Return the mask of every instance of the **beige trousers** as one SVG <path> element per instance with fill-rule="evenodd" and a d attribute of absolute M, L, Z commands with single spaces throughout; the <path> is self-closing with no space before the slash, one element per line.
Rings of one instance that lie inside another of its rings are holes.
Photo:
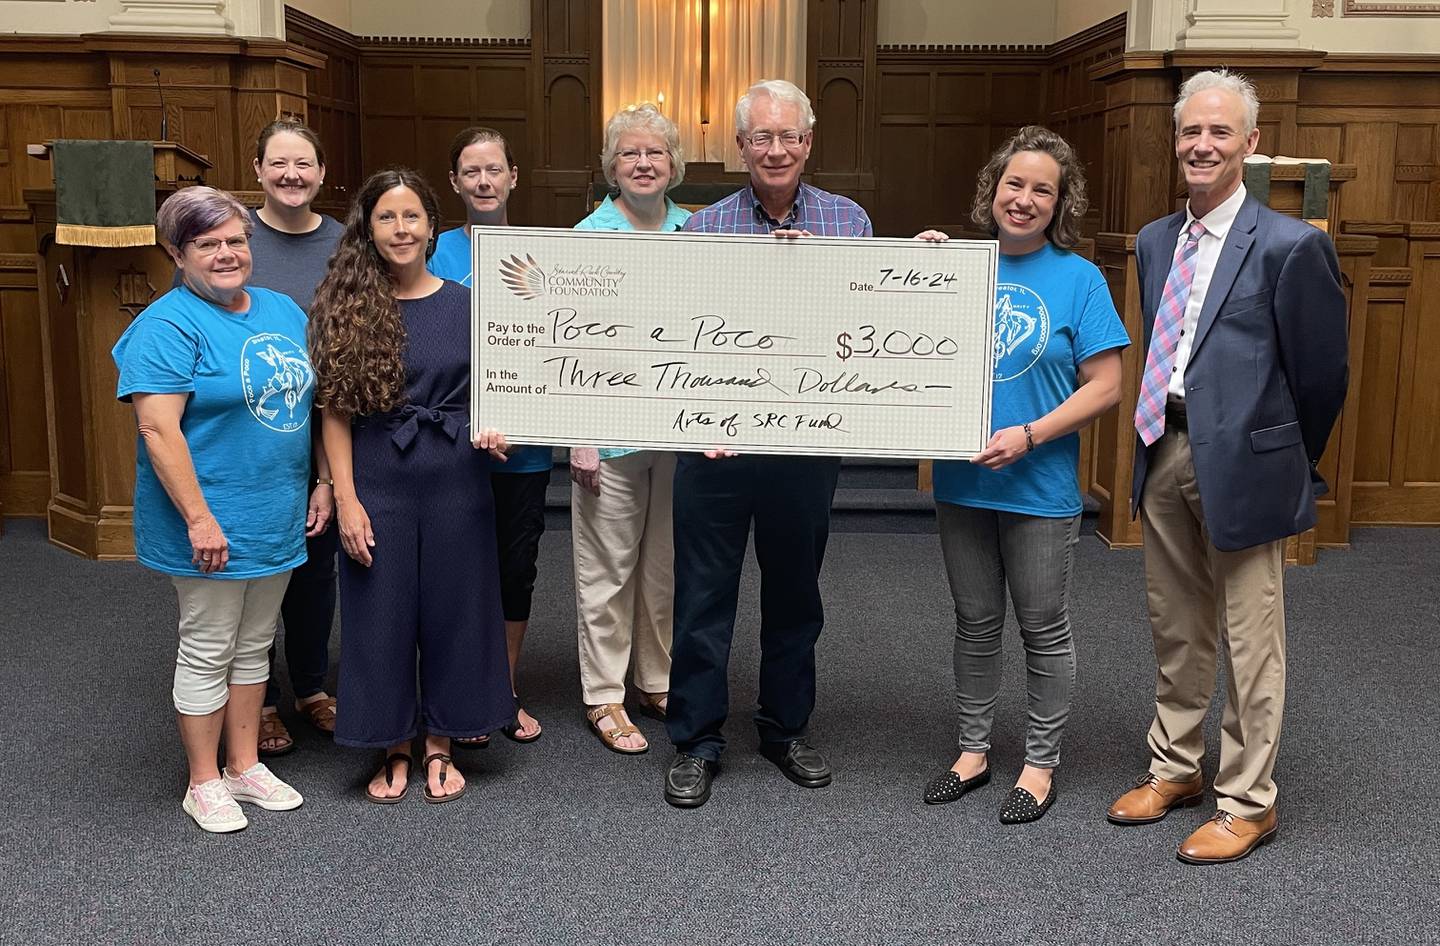
<path fill-rule="evenodd" d="M 642 451 L 600 462 L 600 497 L 572 485 L 573 543 L 581 680 L 585 704 L 592 705 L 624 701 L 626 672 L 632 661 L 634 686 L 647 693 L 667 693 L 669 686 L 674 597 L 672 504 L 675 457 L 671 452 Z"/>
<path fill-rule="evenodd" d="M 1148 735 L 1152 773 L 1165 780 L 1188 780 L 1200 772 L 1204 748 L 1203 721 L 1211 702 L 1217 671 L 1217 641 L 1224 655 L 1228 687 L 1222 720 L 1220 764 L 1213 783 L 1219 808 L 1240 817 L 1257 818 L 1273 806 L 1278 792 L 1272 778 L 1281 727 L 1285 685 L 1285 643 L 1282 540 L 1228 553 L 1214 548 L 1205 526 L 1188 436 L 1184 431 L 1166 430 L 1150 463 L 1140 510 L 1143 533 L 1147 593 L 1157 664 L 1155 717 Z"/>

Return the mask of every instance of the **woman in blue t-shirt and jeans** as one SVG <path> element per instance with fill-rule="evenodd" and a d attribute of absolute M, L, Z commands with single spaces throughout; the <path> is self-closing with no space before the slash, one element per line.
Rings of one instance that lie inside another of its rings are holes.
<path fill-rule="evenodd" d="M 1077 477 L 1079 430 L 1120 401 L 1121 351 L 1129 342 L 1099 269 L 1073 252 L 1086 202 L 1083 167 L 1069 144 L 1048 129 L 1028 125 L 1002 146 L 980 172 L 971 219 L 994 234 L 1000 246 L 995 316 L 992 438 L 972 462 L 936 461 L 934 483 L 943 556 L 956 609 L 955 673 L 960 722 L 960 758 L 927 785 L 923 799 L 930 804 L 949 803 L 989 781 L 990 734 L 1002 667 L 1001 646 L 1008 585 L 1026 654 L 1029 719 L 1024 770 L 999 812 L 1002 823 L 1023 823 L 1040 819 L 1057 797 L 1053 778 L 1075 679 L 1074 643 L 1067 609 L 1082 506 Z M 945 234 L 927 230 L 919 239 L 944 240 Z"/>

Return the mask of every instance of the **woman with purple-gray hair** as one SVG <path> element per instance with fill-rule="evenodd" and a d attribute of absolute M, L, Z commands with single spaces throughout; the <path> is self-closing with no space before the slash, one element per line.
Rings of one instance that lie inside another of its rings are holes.
<path fill-rule="evenodd" d="M 303 797 L 258 761 L 258 731 L 277 614 L 293 567 L 305 561 L 307 481 L 310 459 L 310 419 L 314 374 L 307 354 L 305 313 L 280 292 L 247 286 L 252 268 L 249 240 L 253 224 L 246 208 L 227 192 L 196 185 L 176 192 L 159 208 L 156 231 L 179 272 L 179 284 L 145 309 L 121 336 L 112 353 L 119 372 L 118 398 L 134 404 L 138 428 L 134 521 L 135 549 L 141 563 L 172 578 L 179 600 L 179 645 L 172 693 L 190 773 L 182 807 L 206 832 L 235 832 L 248 824 L 238 801 L 275 811 L 298 808 Z M 216 765 L 223 735 L 225 766 Z"/>

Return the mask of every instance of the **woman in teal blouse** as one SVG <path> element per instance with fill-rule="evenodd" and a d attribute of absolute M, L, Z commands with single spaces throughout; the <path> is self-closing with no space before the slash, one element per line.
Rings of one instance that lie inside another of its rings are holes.
<path fill-rule="evenodd" d="M 672 486 L 676 461 L 673 452 L 581 447 L 571 450 L 573 542 L 582 692 L 591 726 L 605 747 L 624 754 L 644 753 L 650 746 L 625 712 L 625 674 L 632 663 L 638 710 L 663 720 L 668 695 L 673 604 Z M 684 162 L 676 126 L 650 103 L 623 108 L 608 121 L 601 163 L 613 191 L 576 229 L 628 231 L 679 231 L 691 213 L 677 206 L 666 194 L 683 180 Z"/>

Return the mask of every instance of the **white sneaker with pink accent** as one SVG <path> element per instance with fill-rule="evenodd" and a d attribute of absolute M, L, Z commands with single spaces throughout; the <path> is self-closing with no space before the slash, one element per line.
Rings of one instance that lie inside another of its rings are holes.
<path fill-rule="evenodd" d="M 288 784 L 280 780 L 262 763 L 257 763 L 239 775 L 232 775 L 228 769 L 222 770 L 222 780 L 225 788 L 236 802 L 252 804 L 267 810 L 278 811 L 292 810 L 303 805 L 303 797 Z"/>
<path fill-rule="evenodd" d="M 208 832 L 221 833 L 237 831 L 247 827 L 248 820 L 221 779 L 217 778 L 200 784 L 189 786 L 182 802 L 182 809 L 193 818 L 199 827 Z"/>

